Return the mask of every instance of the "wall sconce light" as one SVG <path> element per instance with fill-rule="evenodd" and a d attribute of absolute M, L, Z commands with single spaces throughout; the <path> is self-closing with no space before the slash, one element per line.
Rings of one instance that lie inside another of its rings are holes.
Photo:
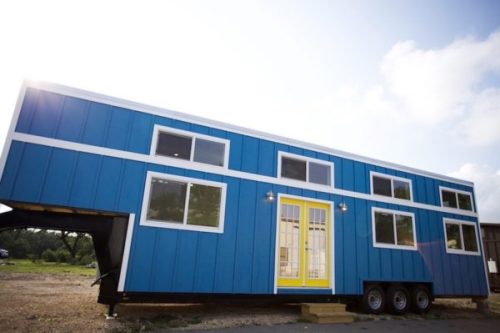
<path fill-rule="evenodd" d="M 348 208 L 347 204 L 343 202 L 340 202 L 338 206 L 341 211 L 343 212 L 347 212 Z"/>
<path fill-rule="evenodd" d="M 275 194 L 270 190 L 266 193 L 266 197 L 267 201 L 271 201 L 270 202 L 274 201 L 275 197 Z"/>

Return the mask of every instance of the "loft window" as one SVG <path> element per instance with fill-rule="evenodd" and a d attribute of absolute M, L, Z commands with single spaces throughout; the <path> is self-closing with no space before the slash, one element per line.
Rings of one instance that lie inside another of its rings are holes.
<path fill-rule="evenodd" d="M 204 231 L 222 232 L 223 219 L 226 184 L 208 181 L 175 176 L 165 175 L 149 172 L 147 179 L 143 210 L 142 215 L 144 219 L 140 224 L 159 227 Z"/>
<path fill-rule="evenodd" d="M 417 249 L 416 242 L 414 216 L 412 213 L 393 211 L 377 208 L 372 208 L 373 243 L 375 247 L 416 250 Z"/>
<path fill-rule="evenodd" d="M 372 194 L 396 198 L 397 199 L 410 200 L 411 202 L 412 198 L 411 181 L 407 179 L 394 176 L 371 172 Z"/>
<path fill-rule="evenodd" d="M 473 195 L 469 192 L 462 191 L 441 187 L 440 186 L 441 202 L 442 207 L 445 207 L 469 211 L 473 211 L 472 196 Z"/>
<path fill-rule="evenodd" d="M 478 255 L 479 253 L 476 224 L 472 222 L 460 221 L 458 220 L 444 219 L 445 238 L 446 244 L 446 250 L 448 253 L 461 254 L 469 254 Z"/>
<path fill-rule="evenodd" d="M 179 159 L 217 166 L 227 167 L 229 141 L 222 139 L 175 129 L 172 129 L 157 125 L 155 126 L 153 143 L 152 148 L 152 154 L 166 157 Z"/>
<path fill-rule="evenodd" d="M 301 156 L 281 153 L 279 157 L 280 159 L 280 167 L 279 174 L 281 178 L 285 178 L 322 185 L 332 185 L 332 177 L 333 163 L 314 159 L 306 158 Z"/>

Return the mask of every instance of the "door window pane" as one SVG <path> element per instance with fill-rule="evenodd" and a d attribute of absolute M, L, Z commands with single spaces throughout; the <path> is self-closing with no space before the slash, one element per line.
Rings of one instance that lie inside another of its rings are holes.
<path fill-rule="evenodd" d="M 188 213 L 187 224 L 193 225 L 214 227 L 218 227 L 219 223 L 219 217 L 221 197 L 221 189 L 217 187 L 207 186 L 205 185 L 191 184 L 188 208 Z"/>
<path fill-rule="evenodd" d="M 286 157 L 282 157 L 281 164 L 281 176 L 287 178 L 295 179 L 297 180 L 306 181 L 306 161 L 299 160 L 291 158 Z"/>
<path fill-rule="evenodd" d="M 190 160 L 191 152 L 192 138 L 173 134 L 169 133 L 160 132 L 158 138 L 156 150 L 156 154 L 159 155 L 177 158 L 186 160 Z"/>
<path fill-rule="evenodd" d="M 223 166 L 224 164 L 225 145 L 222 143 L 201 139 L 197 138 L 195 141 L 194 161 L 219 166 Z"/>
<path fill-rule="evenodd" d="M 476 234 L 475 227 L 471 225 L 462 224 L 462 231 L 465 251 L 477 252 L 478 250 L 477 239 Z"/>
<path fill-rule="evenodd" d="M 309 182 L 314 183 L 326 185 L 330 185 L 331 183 L 331 171 L 330 166 L 316 163 L 310 161 L 309 166 Z"/>
<path fill-rule="evenodd" d="M 394 197 L 396 198 L 410 200 L 410 186 L 408 182 L 398 180 L 394 179 L 393 181 L 394 191 Z"/>
<path fill-rule="evenodd" d="M 460 225 L 456 224 L 446 223 L 446 231 L 447 247 L 450 249 L 462 249 L 462 244 L 460 236 Z"/>
<path fill-rule="evenodd" d="M 443 206 L 446 207 L 457 208 L 457 202 L 456 193 L 454 192 L 449 191 L 445 190 L 442 190 L 442 194 Z"/>
<path fill-rule="evenodd" d="M 391 179 L 381 177 L 373 176 L 373 191 L 375 194 L 387 196 L 391 197 L 392 196 L 391 183 Z"/>
<path fill-rule="evenodd" d="M 400 215 L 396 215 L 397 240 L 397 245 L 410 246 L 414 246 L 413 227 L 412 219 L 410 216 Z"/>
<path fill-rule="evenodd" d="M 457 193 L 458 201 L 458 205 L 459 209 L 467 210 L 472 211 L 471 195 L 461 193 Z"/>
<path fill-rule="evenodd" d="M 393 215 L 387 213 L 375 212 L 375 224 L 376 242 L 378 243 L 395 244 L 394 235 Z"/>
<path fill-rule="evenodd" d="M 155 178 L 153 178 L 152 181 L 151 186 L 147 219 L 178 223 L 183 223 L 187 184 L 180 182 Z"/>

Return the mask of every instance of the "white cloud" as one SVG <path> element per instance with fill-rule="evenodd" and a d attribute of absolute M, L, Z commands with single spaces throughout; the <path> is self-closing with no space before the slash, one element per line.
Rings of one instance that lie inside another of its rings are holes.
<path fill-rule="evenodd" d="M 488 165 L 480 165 L 472 163 L 465 164 L 458 170 L 449 174 L 450 176 L 463 179 L 467 179 L 474 182 L 479 216 L 481 222 L 500 222 L 500 170 L 496 170 Z"/>
<path fill-rule="evenodd" d="M 400 112 L 410 119 L 429 125 L 441 124 L 445 123 L 467 139 L 469 143 L 484 145 L 500 141 L 500 131 L 496 130 L 500 121 L 500 90 L 486 87 L 481 89 L 489 75 L 500 75 L 500 31 L 490 35 L 486 40 L 480 41 L 470 38 L 458 40 L 441 49 L 435 50 L 418 49 L 413 41 L 400 42 L 393 46 L 383 59 L 381 69 L 385 85 L 390 93 L 387 97 L 393 99 L 400 107 Z"/>

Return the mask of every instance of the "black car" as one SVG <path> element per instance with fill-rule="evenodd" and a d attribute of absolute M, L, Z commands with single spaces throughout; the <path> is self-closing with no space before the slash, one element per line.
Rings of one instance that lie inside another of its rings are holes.
<path fill-rule="evenodd" d="M 0 259 L 4 259 L 9 257 L 9 253 L 8 250 L 2 249 L 0 249 Z"/>

